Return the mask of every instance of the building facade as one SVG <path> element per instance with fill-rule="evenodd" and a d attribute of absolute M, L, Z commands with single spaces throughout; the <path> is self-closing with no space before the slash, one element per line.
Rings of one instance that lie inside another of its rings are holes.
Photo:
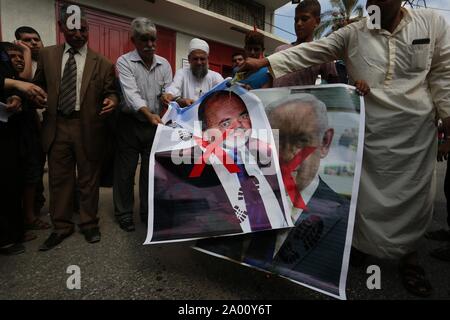
<path fill-rule="evenodd" d="M 89 46 L 115 62 L 120 55 L 133 49 L 130 39 L 129 25 L 132 19 L 138 16 L 150 17 L 158 27 L 157 53 L 170 61 L 174 72 L 187 62 L 188 43 L 194 36 L 207 40 L 210 45 L 210 68 L 227 76 L 231 73 L 231 54 L 243 46 L 244 34 L 255 27 L 266 36 L 266 52 L 271 53 L 277 46 L 287 42 L 272 33 L 273 17 L 275 10 L 285 4 L 285 0 L 278 1 L 270 0 L 259 1 L 249 0 L 242 1 L 234 0 L 80 0 L 68 2 L 78 5 L 84 9 L 87 15 L 90 37 Z M 30 26 L 39 31 L 45 46 L 57 44 L 64 41 L 57 24 L 57 19 L 60 8 L 66 2 L 59 0 L 0 0 L 1 41 L 13 41 L 16 27 L 24 25 Z"/>

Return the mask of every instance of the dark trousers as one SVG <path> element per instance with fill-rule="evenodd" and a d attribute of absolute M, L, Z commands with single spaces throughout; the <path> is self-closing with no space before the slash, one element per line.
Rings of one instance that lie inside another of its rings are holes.
<path fill-rule="evenodd" d="M 151 149 L 156 131 L 156 126 L 149 124 L 151 123 L 141 121 L 129 114 L 121 113 L 119 116 L 117 128 L 117 146 L 114 169 L 114 177 L 113 194 L 115 213 L 117 220 L 128 218 L 132 218 L 133 214 L 134 200 L 134 182 L 139 156 L 141 157 L 141 163 L 139 181 L 140 215 L 143 221 L 147 221 L 148 211 L 148 176 L 149 158 Z"/>
<path fill-rule="evenodd" d="M 13 115 L 7 124 L 0 123 L 0 148 L 1 152 L 0 161 L 0 247 L 10 244 L 21 242 L 24 234 L 24 213 L 22 209 L 22 198 L 24 182 L 24 168 L 21 154 L 20 139 L 20 125 Z"/>
<path fill-rule="evenodd" d="M 445 178 L 444 187 L 444 192 L 447 202 L 447 224 L 450 228 L 450 163 L 449 165 L 450 160 L 447 160 L 447 166 Z"/>
<path fill-rule="evenodd" d="M 38 156 L 40 175 L 37 182 L 35 186 L 35 190 L 34 209 L 36 214 L 40 213 L 45 204 L 46 199 L 43 192 L 45 192 L 43 179 L 45 167 L 46 159 L 47 161 L 47 154 L 43 151 L 41 138 L 42 132 L 41 123 L 37 112 L 34 112 L 35 123 L 37 128 L 39 149 L 38 152 Z"/>
<path fill-rule="evenodd" d="M 72 232 L 74 227 L 72 220 L 74 208 L 74 194 L 75 182 L 76 180 L 80 190 L 80 229 L 84 230 L 96 227 L 98 224 L 98 217 L 97 217 L 99 197 L 99 190 L 101 166 L 101 160 L 89 160 L 82 145 L 81 128 L 80 119 L 68 119 L 58 116 L 56 136 L 52 146 L 48 154 L 49 176 L 50 204 L 50 212 L 55 232 L 63 234 Z"/>
<path fill-rule="evenodd" d="M 43 179 L 44 171 L 45 170 L 46 156 L 44 152 L 42 150 L 40 161 L 40 168 L 42 173 L 36 185 L 34 207 L 36 215 L 40 213 L 45 204 L 46 199 L 44 195 L 45 191 Z"/>

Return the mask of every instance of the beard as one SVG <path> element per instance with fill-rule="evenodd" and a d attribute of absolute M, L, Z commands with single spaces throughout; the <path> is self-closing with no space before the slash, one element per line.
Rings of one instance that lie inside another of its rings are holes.
<path fill-rule="evenodd" d="M 208 65 L 202 65 L 198 66 L 191 66 L 191 71 L 195 78 L 200 79 L 200 80 L 204 78 L 207 75 L 208 71 Z"/>

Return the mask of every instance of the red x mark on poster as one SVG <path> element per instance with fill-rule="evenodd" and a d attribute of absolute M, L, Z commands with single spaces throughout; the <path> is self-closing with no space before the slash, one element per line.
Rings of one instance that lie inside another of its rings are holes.
<path fill-rule="evenodd" d="M 222 162 L 226 169 L 231 173 L 237 173 L 240 171 L 238 166 L 234 162 L 232 158 L 219 146 L 226 138 L 230 130 L 227 130 L 218 138 L 212 143 L 211 143 L 201 138 L 193 136 L 198 145 L 206 148 L 205 152 L 203 153 L 195 164 L 189 176 L 191 178 L 199 177 L 202 173 L 206 165 L 206 161 L 210 158 L 211 154 L 215 154 Z"/>
<path fill-rule="evenodd" d="M 298 152 L 291 161 L 280 164 L 283 181 L 289 196 L 294 206 L 299 209 L 308 210 L 300 193 L 297 188 L 296 182 L 291 173 L 296 170 L 302 163 L 305 160 L 318 148 L 316 147 L 305 147 Z"/>

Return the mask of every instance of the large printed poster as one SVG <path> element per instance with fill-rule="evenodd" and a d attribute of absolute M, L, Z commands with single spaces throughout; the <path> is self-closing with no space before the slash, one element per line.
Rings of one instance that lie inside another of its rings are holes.
<path fill-rule="evenodd" d="M 149 206 L 147 244 L 152 243 L 183 241 L 208 237 L 242 234 L 289 227 L 293 226 L 290 215 L 275 143 L 263 106 L 259 98 L 238 85 L 231 85 L 230 80 L 225 80 L 188 108 L 181 108 L 175 103 L 171 104 L 162 120 L 164 124 L 158 126 L 150 157 L 149 172 Z"/>
<path fill-rule="evenodd" d="M 346 299 L 345 288 L 360 175 L 364 133 L 364 100 L 355 93 L 355 88 L 345 85 L 326 85 L 322 86 L 297 87 L 257 90 L 251 92 L 262 100 L 275 136 L 279 138 L 278 149 L 280 166 L 288 202 L 288 212 L 294 227 L 288 229 L 267 231 L 232 237 L 205 239 L 197 242 L 196 249 L 212 255 L 232 260 L 241 264 L 279 275 L 297 283 L 337 298 Z"/>

